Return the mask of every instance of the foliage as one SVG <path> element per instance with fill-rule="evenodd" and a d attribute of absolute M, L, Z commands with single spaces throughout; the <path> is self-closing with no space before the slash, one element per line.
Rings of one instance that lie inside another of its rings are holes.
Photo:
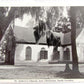
<path fill-rule="evenodd" d="M 65 33 L 70 32 L 71 28 L 70 18 L 62 17 L 58 20 L 57 25 L 58 26 L 56 26 L 54 31 L 58 32 L 62 32 Z"/>

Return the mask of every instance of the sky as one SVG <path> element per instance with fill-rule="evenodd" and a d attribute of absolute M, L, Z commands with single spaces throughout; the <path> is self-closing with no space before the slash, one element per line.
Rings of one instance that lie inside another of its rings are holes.
<path fill-rule="evenodd" d="M 18 26 L 25 27 L 26 28 L 33 27 L 35 24 L 34 18 L 31 18 L 33 17 L 29 14 L 24 14 L 23 17 L 23 19 L 17 18 L 15 20 L 15 25 Z"/>

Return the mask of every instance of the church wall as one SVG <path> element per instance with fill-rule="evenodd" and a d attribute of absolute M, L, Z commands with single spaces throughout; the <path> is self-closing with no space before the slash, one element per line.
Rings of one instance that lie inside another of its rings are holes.
<path fill-rule="evenodd" d="M 47 45 L 43 45 L 33 44 L 17 44 L 15 54 L 15 64 L 18 64 L 16 63 L 27 61 L 25 62 L 29 61 L 38 62 L 39 61 L 41 48 L 46 48 L 44 49 L 48 51 L 48 58 L 45 60 L 49 61 L 52 60 L 53 48 L 53 46 L 48 47 Z M 31 60 L 26 60 L 26 49 L 28 46 L 31 47 L 31 53 L 32 51 L 31 56 Z"/>
<path fill-rule="evenodd" d="M 65 62 L 64 58 L 65 54 L 64 56 L 64 52 L 66 52 L 67 47 L 69 49 L 70 61 L 72 61 L 72 53 L 71 46 L 68 46 L 64 47 L 60 46 L 59 48 L 58 46 L 58 50 L 60 54 L 60 59 L 58 60 L 63 62 L 64 60 Z"/>
<path fill-rule="evenodd" d="M 77 45 L 77 50 L 78 62 L 80 62 L 84 63 L 84 45 L 82 44 L 77 44 L 76 47 Z M 62 48 L 64 47 L 60 48 L 62 47 L 59 47 L 58 51 L 60 51 L 60 54 L 61 58 L 60 56 L 61 59 L 59 60 L 63 61 L 63 55 L 65 55 L 61 53 L 61 52 L 66 51 L 66 48 L 69 48 L 70 52 L 70 61 L 72 61 L 72 51 L 71 46 L 65 46 L 67 47 Z M 62 49 L 63 49 L 63 50 L 62 51 Z"/>
<path fill-rule="evenodd" d="M 84 45 L 80 44 L 78 45 L 77 46 L 77 50 L 78 58 L 79 62 L 84 62 Z"/>
<path fill-rule="evenodd" d="M 49 47 L 46 45 L 30 44 L 17 44 L 15 54 L 15 65 L 19 64 L 18 63 L 30 61 L 33 62 L 39 62 L 40 60 L 40 54 L 41 48 L 46 48 L 44 49 L 48 51 L 48 54 L 47 52 L 48 56 L 46 60 L 47 61 L 52 61 L 53 57 L 52 59 L 53 55 L 52 57 L 53 53 L 53 46 Z M 78 58 L 78 62 L 84 62 L 84 46 L 80 45 L 77 45 L 77 52 Z M 32 50 L 31 56 L 31 60 L 26 60 L 26 49 L 28 46 L 31 47 L 31 52 Z M 68 47 L 60 48 L 59 46 L 58 51 L 61 52 L 62 52 L 62 48 L 64 52 L 65 50 L 66 52 L 66 48 L 69 48 L 70 52 L 70 61 L 72 61 L 72 53 L 71 46 L 66 46 Z M 64 56 L 60 55 L 60 59 L 58 60 L 63 61 L 64 61 L 63 57 Z M 60 54 L 61 54 L 61 53 L 60 52 Z M 61 58 L 61 56 L 62 56 L 62 57 Z"/>

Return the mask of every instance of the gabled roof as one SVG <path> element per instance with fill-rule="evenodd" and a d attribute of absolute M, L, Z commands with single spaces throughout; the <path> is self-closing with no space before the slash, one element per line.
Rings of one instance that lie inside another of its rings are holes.
<path fill-rule="evenodd" d="M 34 35 L 33 31 L 34 33 L 34 29 L 32 28 L 28 28 L 16 26 L 14 28 L 14 33 L 16 38 L 16 42 L 21 42 L 32 43 L 36 43 Z M 41 37 L 38 43 L 41 44 L 46 44 L 46 36 L 42 36 L 44 37 Z"/>
<path fill-rule="evenodd" d="M 63 45 L 67 45 L 71 44 L 71 32 L 66 33 L 64 34 L 64 38 L 62 44 Z M 84 28 L 80 28 L 76 29 L 76 38 L 79 36 L 83 29 Z"/>
<path fill-rule="evenodd" d="M 20 42 L 24 43 L 22 42 L 26 43 L 24 42 L 29 43 L 34 43 L 35 44 L 36 43 L 34 35 L 33 31 L 34 33 L 34 29 L 32 28 L 27 28 L 16 26 L 15 25 L 14 32 L 16 38 L 16 42 Z M 70 45 L 71 43 L 71 32 L 66 33 L 62 34 L 61 37 L 63 35 L 64 37 L 62 40 L 61 46 L 62 45 Z M 46 35 L 45 35 L 43 36 L 42 36 L 38 42 L 40 44 L 47 44 L 46 41 Z M 79 36 L 83 28 L 80 28 L 76 30 L 76 38 Z M 59 34 L 60 34 L 60 33 L 59 32 Z"/>

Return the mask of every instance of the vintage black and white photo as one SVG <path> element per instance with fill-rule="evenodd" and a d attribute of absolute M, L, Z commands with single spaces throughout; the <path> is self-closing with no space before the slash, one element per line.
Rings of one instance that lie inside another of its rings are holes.
<path fill-rule="evenodd" d="M 84 78 L 84 36 L 83 38 L 84 32 L 84 7 L 82 6 L 39 6 L 17 7 L 6 7 L 2 6 L 4 7 L 0 7 L 0 79 L 79 79 Z"/>

